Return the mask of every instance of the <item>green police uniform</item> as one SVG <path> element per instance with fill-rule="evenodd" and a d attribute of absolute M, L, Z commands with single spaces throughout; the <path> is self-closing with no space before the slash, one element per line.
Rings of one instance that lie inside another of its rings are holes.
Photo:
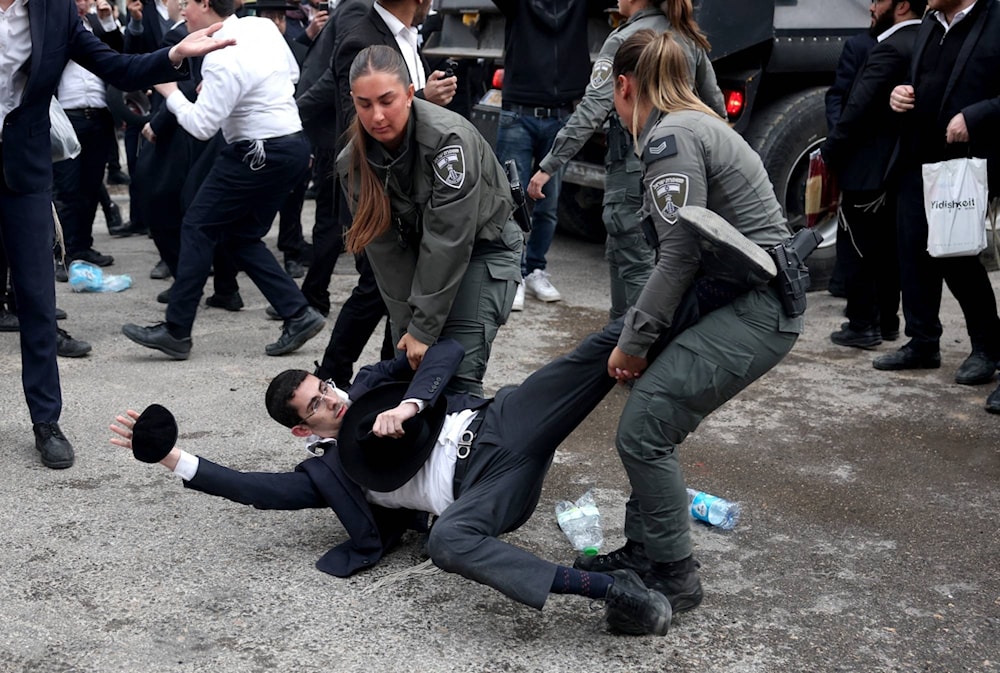
<path fill-rule="evenodd" d="M 402 146 L 393 153 L 366 135 L 366 159 L 390 198 L 392 228 L 365 248 L 389 313 L 395 340 L 407 333 L 429 345 L 442 335 L 454 338 L 465 347 L 466 357 L 450 385 L 450 390 L 482 395 L 482 382 L 493 341 L 500 326 L 507 321 L 520 275 L 520 260 L 523 235 L 511 216 L 513 205 L 509 183 L 490 146 L 466 119 L 437 105 L 415 98 Z M 349 185 L 348 201 L 355 212 L 360 175 L 350 176 L 351 145 L 338 156 L 337 167 L 343 185 Z"/>
<path fill-rule="evenodd" d="M 607 231 L 606 256 L 609 264 L 611 284 L 611 319 L 619 317 L 636 301 L 654 264 L 655 253 L 641 235 L 637 213 L 641 205 L 641 163 L 632 150 L 632 140 L 620 123 L 614 110 L 614 83 L 612 72 L 613 58 L 623 42 L 638 30 L 647 29 L 660 33 L 670 29 L 669 20 L 656 8 L 646 8 L 637 12 L 608 36 L 593 66 L 590 82 L 582 99 L 555 139 L 552 149 L 539 165 L 539 169 L 551 175 L 562 169 L 584 145 L 589 138 L 608 121 L 605 185 L 603 204 L 603 220 Z M 717 84 L 713 67 L 704 50 L 680 36 L 676 36 L 688 56 L 690 80 L 697 94 L 718 114 L 725 116 L 723 97 Z"/>
<path fill-rule="evenodd" d="M 632 493 L 626 508 L 625 534 L 629 539 L 645 544 L 647 554 L 654 562 L 675 562 L 691 555 L 687 496 L 676 448 L 702 419 L 778 363 L 792 347 L 802 329 L 802 318 L 787 318 L 775 289 L 767 285 L 738 289 L 732 302 L 708 313 L 669 344 L 635 383 L 621 418 L 615 443 L 630 479 Z M 626 354 L 645 356 L 654 339 L 670 325 L 672 314 L 686 291 L 696 283 L 730 281 L 725 269 L 714 268 L 702 257 L 699 238 L 677 221 L 677 210 L 684 205 L 703 206 L 719 214 L 751 241 L 767 249 L 787 238 L 787 225 L 759 156 L 724 121 L 702 112 L 685 111 L 663 114 L 655 110 L 640 139 L 645 172 L 643 213 L 654 226 L 659 242 L 660 258 L 636 305 L 628 312 L 619 346 Z"/>

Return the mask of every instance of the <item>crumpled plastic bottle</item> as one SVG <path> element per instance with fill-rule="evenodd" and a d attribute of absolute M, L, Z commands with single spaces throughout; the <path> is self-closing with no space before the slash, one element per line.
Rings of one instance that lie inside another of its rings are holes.
<path fill-rule="evenodd" d="M 692 517 L 724 530 L 732 530 L 740 520 L 741 508 L 739 504 L 695 489 L 687 488 L 690 510 Z"/>
<path fill-rule="evenodd" d="M 588 556 L 594 556 L 598 554 L 603 543 L 603 533 L 600 521 L 600 514 L 593 496 L 593 490 L 589 490 L 575 502 L 565 501 L 558 502 L 555 507 L 557 522 L 575 549 Z"/>
<path fill-rule="evenodd" d="M 120 292 L 132 286 L 132 278 L 127 275 L 104 274 L 100 267 L 83 261 L 78 260 L 71 263 L 68 270 L 69 282 L 72 290 L 76 292 Z"/>

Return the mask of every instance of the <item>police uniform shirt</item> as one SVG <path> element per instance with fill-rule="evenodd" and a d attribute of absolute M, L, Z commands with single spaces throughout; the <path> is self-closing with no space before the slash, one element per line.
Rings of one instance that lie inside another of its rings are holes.
<path fill-rule="evenodd" d="M 699 238 L 677 222 L 677 210 L 686 205 L 705 207 L 719 214 L 750 240 L 765 248 L 778 244 L 788 236 L 786 223 L 761 160 L 744 139 L 719 118 L 699 111 L 680 111 L 664 115 L 655 109 L 639 141 L 644 171 L 643 216 L 651 218 L 659 240 L 660 257 L 636 305 L 628 311 L 619 345 L 626 354 L 644 357 L 650 345 L 669 325 L 679 301 L 701 267 L 701 252 Z"/>
<path fill-rule="evenodd" d="M 378 492 L 362 489 L 368 502 L 387 508 L 398 509 L 408 509 L 440 515 L 454 502 L 454 478 L 459 439 L 478 414 L 478 410 L 468 409 L 447 415 L 432 452 L 417 474 L 400 488 L 390 492 Z M 186 481 L 193 480 L 200 464 L 198 457 L 181 450 L 179 461 L 172 472 Z M 335 440 L 312 437 L 309 446 L 330 442 L 335 448 Z"/>
<path fill-rule="evenodd" d="M 220 128 L 227 143 L 249 140 L 263 140 L 292 134 L 302 130 L 294 97 L 294 85 L 299 75 L 299 68 L 290 49 L 274 23 L 268 19 L 253 17 L 238 18 L 234 15 L 226 18 L 221 29 L 213 35 L 219 39 L 236 38 L 236 45 L 209 53 L 204 58 L 202 68 L 202 87 L 196 103 L 192 103 L 178 90 L 167 98 L 167 106 L 187 132 L 201 140 L 211 139 Z"/>

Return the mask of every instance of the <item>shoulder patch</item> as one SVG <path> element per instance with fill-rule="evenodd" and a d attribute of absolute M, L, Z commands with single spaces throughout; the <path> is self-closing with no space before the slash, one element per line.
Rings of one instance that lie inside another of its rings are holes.
<path fill-rule="evenodd" d="M 463 186 L 466 174 L 466 166 L 463 148 L 459 145 L 451 145 L 440 150 L 432 162 L 435 175 L 443 184 L 457 190 Z"/>
<path fill-rule="evenodd" d="M 678 153 L 676 139 L 672 133 L 668 135 L 658 136 L 647 143 L 643 153 L 643 161 L 648 164 L 666 158 L 677 155 Z"/>
<path fill-rule="evenodd" d="M 686 204 L 689 188 L 689 179 L 687 175 L 671 173 L 658 176 L 650 183 L 650 196 L 653 204 L 660 216 L 671 225 L 677 223 L 677 211 Z"/>
<path fill-rule="evenodd" d="M 604 84 L 608 82 L 611 76 L 613 68 L 613 64 L 611 60 L 606 58 L 599 58 L 593 65 L 590 81 L 590 86 L 595 89 L 601 88 Z"/>

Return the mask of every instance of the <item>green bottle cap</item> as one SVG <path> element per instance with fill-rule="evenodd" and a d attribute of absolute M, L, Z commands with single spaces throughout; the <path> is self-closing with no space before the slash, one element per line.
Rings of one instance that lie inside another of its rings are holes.
<path fill-rule="evenodd" d="M 592 546 L 586 547 L 582 550 L 584 556 L 592 557 L 598 555 L 599 550 L 597 547 Z"/>

